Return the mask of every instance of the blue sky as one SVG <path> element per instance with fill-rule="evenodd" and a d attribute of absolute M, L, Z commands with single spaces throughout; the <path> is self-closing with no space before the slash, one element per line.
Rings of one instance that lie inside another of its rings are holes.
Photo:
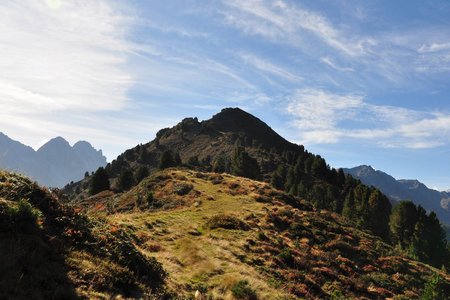
<path fill-rule="evenodd" d="M 305 145 L 311 152 L 321 154 L 333 167 L 350 167 L 362 164 L 369 164 L 398 178 L 416 178 L 433 188 L 450 189 L 450 3 L 446 1 L 300 1 L 229 0 L 217 1 L 174 0 L 160 1 L 4 0 L 0 4 L 0 125 L 2 132 L 36 148 L 52 137 L 60 135 L 72 142 L 83 139 L 102 149 L 110 161 L 127 148 L 153 139 L 158 129 L 174 125 L 184 117 L 192 116 L 207 119 L 224 107 L 238 106 L 261 118 L 288 140 Z"/>

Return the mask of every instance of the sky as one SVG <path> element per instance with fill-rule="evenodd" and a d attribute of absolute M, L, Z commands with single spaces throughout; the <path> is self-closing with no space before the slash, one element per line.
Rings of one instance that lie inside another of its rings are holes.
<path fill-rule="evenodd" d="M 332 167 L 350 167 L 366 164 L 399 178 L 418 179 L 433 189 L 446 190 L 450 185 L 450 2 L 435 0 L 362 1 L 216 0 L 133 0 L 1 0 L 0 8 L 0 131 L 36 149 L 54 136 L 62 136 L 72 143 L 85 139 L 105 154 L 110 161 L 129 147 L 152 140 L 159 129 L 173 126 L 186 116 L 208 119 L 225 107 L 239 107 L 257 116 L 288 140 L 305 146 L 309 151 L 323 156 Z"/>

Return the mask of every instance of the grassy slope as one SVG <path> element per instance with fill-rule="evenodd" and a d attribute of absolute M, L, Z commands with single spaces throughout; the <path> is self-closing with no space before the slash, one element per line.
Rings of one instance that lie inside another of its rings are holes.
<path fill-rule="evenodd" d="M 192 296 L 197 289 L 215 299 L 232 299 L 231 289 L 239 280 L 248 280 L 260 299 L 321 298 L 359 297 L 368 299 L 394 297 L 417 298 L 429 276 L 436 271 L 426 265 L 404 258 L 388 245 L 367 233 L 359 231 L 338 215 L 325 211 L 316 211 L 307 203 L 275 190 L 264 183 L 224 174 L 203 173 L 181 170 L 166 170 L 146 179 L 127 193 L 115 195 L 107 192 L 78 204 L 88 209 L 90 214 L 107 218 L 112 224 L 136 237 L 136 243 L 143 254 L 157 257 L 169 274 L 168 286 L 181 295 Z M 450 282 L 448 274 L 440 273 L 446 280 L 448 289 Z M 234 227 L 238 229 L 223 229 L 221 225 Z M 224 216 L 231 216 L 226 224 Z M 216 216 L 215 222 L 210 221 Z M 153 197 L 148 198 L 150 192 Z"/>
<path fill-rule="evenodd" d="M 56 196 L 22 176 L 0 171 L 0 299 L 109 299 L 114 296 L 158 298 L 163 293 L 162 274 L 159 263 L 152 258 L 143 256 L 134 246 L 132 238 L 123 231 L 113 228 L 107 222 L 87 217 L 77 211 L 59 204 Z"/>

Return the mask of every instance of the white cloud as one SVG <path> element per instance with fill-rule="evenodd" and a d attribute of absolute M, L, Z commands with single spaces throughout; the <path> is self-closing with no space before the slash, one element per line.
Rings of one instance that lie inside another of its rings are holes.
<path fill-rule="evenodd" d="M 0 4 L 0 46 L 2 53 L 0 60 L 0 109 L 16 113 L 37 113 L 68 110 L 75 111 L 117 110 L 123 108 L 127 101 L 126 92 L 133 82 L 132 77 L 123 67 L 126 61 L 126 55 L 132 46 L 125 40 L 129 21 L 104 1 L 99 0 L 87 1 L 29 1 L 5 1 Z"/>
<path fill-rule="evenodd" d="M 294 118 L 293 124 L 298 129 L 300 142 L 307 144 L 317 144 L 336 143 L 346 139 L 363 139 L 384 148 L 410 148 L 415 149 L 432 148 L 443 145 L 450 137 L 450 114 L 423 112 L 399 107 L 383 105 L 376 105 L 366 102 L 363 96 L 350 94 L 346 95 L 333 94 L 319 89 L 302 89 L 296 91 L 289 97 L 286 112 Z"/>
<path fill-rule="evenodd" d="M 287 112 L 297 118 L 296 123 L 300 130 L 316 129 L 325 130 L 329 130 L 334 128 L 339 120 L 349 118 L 352 111 L 361 107 L 363 97 L 358 95 L 334 95 L 318 89 L 298 89 L 294 93 L 291 97 L 290 95 L 289 103 L 287 107 Z"/>
<path fill-rule="evenodd" d="M 133 76 L 127 68 L 127 59 L 135 46 L 128 39 L 128 33 L 132 25 L 133 20 L 123 15 L 123 7 L 115 7 L 113 2 L 102 0 L 74 1 L 54 0 L 35 0 L 9 1 L 0 2 L 0 120 L 2 131 L 23 142 L 36 147 L 44 140 L 61 134 L 73 142 L 79 139 L 86 139 L 105 148 L 107 153 L 116 152 L 118 141 L 123 141 L 130 145 L 130 134 L 121 136 L 120 129 L 113 140 L 110 135 L 115 125 L 106 122 L 104 117 L 100 117 L 98 113 L 120 111 L 128 106 L 130 102 L 126 94 L 134 82 Z M 123 127 L 127 127 L 132 123 L 127 122 Z M 89 119 L 82 118 L 90 115 Z"/>

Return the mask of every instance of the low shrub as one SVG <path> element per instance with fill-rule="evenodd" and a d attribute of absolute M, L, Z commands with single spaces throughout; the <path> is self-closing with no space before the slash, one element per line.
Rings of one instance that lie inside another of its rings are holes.
<path fill-rule="evenodd" d="M 367 274 L 363 275 L 362 279 L 368 283 L 372 283 L 379 287 L 388 288 L 392 288 L 392 287 L 395 282 L 396 281 L 391 280 L 390 276 L 384 273 L 376 272 L 372 272 Z"/>
<path fill-rule="evenodd" d="M 340 254 L 348 258 L 353 258 L 358 257 L 359 253 L 358 249 L 354 248 L 353 246 L 346 242 L 341 240 L 335 240 L 328 242 L 324 247 L 328 250 L 338 250 Z"/>
<path fill-rule="evenodd" d="M 244 300 L 257 300 L 258 298 L 255 291 L 251 288 L 247 280 L 242 280 L 238 282 L 231 288 L 231 291 L 235 299 Z"/>
<path fill-rule="evenodd" d="M 287 267 L 294 268 L 296 263 L 295 264 L 295 259 L 293 254 L 291 250 L 288 248 L 284 248 L 278 255 L 278 257 Z"/>
<path fill-rule="evenodd" d="M 39 210 L 34 209 L 28 201 L 22 198 L 16 205 L 7 207 L 3 213 L 4 215 L 2 222 L 2 228 L 7 230 L 11 230 L 17 232 L 30 232 L 38 227 L 38 220 L 41 214 Z"/>
<path fill-rule="evenodd" d="M 176 184 L 174 187 L 174 192 L 179 195 L 182 196 L 187 194 L 193 189 L 193 185 L 191 184 Z"/>
<path fill-rule="evenodd" d="M 225 229 L 243 230 L 247 230 L 249 229 L 247 224 L 238 218 L 234 216 L 230 215 L 226 215 L 220 214 L 221 215 L 216 215 L 212 217 L 208 220 L 207 225 L 210 229 L 222 228 Z"/>
<path fill-rule="evenodd" d="M 263 233 L 265 232 L 259 231 L 257 235 L 257 238 L 262 241 L 267 241 L 268 239 L 268 237 Z"/>
<path fill-rule="evenodd" d="M 256 202 L 265 203 L 269 203 L 271 202 L 271 198 L 263 195 L 257 195 L 256 197 L 255 195 L 255 200 Z"/>
<path fill-rule="evenodd" d="M 422 300 L 429 300 L 433 299 L 440 300 L 447 299 L 448 293 L 447 295 L 446 289 L 446 285 L 444 280 L 439 274 L 435 273 L 429 279 L 425 284 L 424 289 L 420 298 Z M 447 287 L 448 289 L 448 284 Z"/>

